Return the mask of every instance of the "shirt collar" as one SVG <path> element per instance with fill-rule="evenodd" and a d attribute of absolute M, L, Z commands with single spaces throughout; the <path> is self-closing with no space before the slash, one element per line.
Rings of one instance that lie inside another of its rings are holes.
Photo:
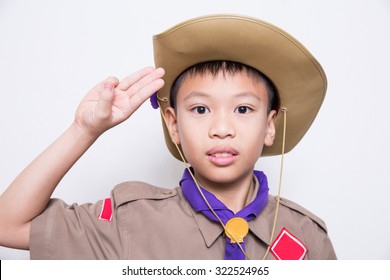
<path fill-rule="evenodd" d="M 264 207 L 268 202 L 268 185 L 266 176 L 263 172 L 254 170 L 254 191 L 252 197 L 249 201 L 251 201 L 247 206 L 236 214 L 240 216 L 247 214 L 250 212 L 255 216 L 249 223 L 249 227 L 251 232 L 265 243 L 269 245 L 270 233 L 270 228 L 269 221 L 274 220 L 267 217 L 274 214 L 269 211 L 270 210 L 262 211 Z M 191 176 L 186 169 L 180 182 L 181 188 L 184 196 L 192 207 L 190 208 L 196 223 L 204 239 L 206 246 L 210 247 L 223 232 L 222 226 L 206 217 L 201 211 L 204 210 L 210 210 L 204 201 L 194 183 Z M 202 188 L 202 190 L 205 196 L 214 210 L 220 209 L 232 212 L 220 201 L 211 193 Z M 260 193 L 260 191 L 266 191 L 267 194 L 265 203 L 263 199 L 263 205 L 256 200 Z M 190 181 L 194 185 L 189 185 Z"/>

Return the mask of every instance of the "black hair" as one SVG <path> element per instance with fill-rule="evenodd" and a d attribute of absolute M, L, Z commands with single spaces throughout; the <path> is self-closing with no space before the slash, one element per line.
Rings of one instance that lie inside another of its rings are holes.
<path fill-rule="evenodd" d="M 265 75 L 256 69 L 250 66 L 238 62 L 228 61 L 213 61 L 203 62 L 192 66 L 181 73 L 175 80 L 171 89 L 170 96 L 170 103 L 171 107 L 176 108 L 176 97 L 184 79 L 188 76 L 193 76 L 197 74 L 201 74 L 210 73 L 214 76 L 221 72 L 231 74 L 233 74 L 245 72 L 248 76 L 256 81 L 263 82 L 267 90 L 268 96 L 268 113 L 272 110 L 279 111 L 280 107 L 280 99 L 279 94 L 277 89 L 271 80 Z"/>

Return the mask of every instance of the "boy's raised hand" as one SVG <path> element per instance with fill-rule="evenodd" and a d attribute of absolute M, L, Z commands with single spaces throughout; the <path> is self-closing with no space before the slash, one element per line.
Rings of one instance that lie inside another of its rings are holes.
<path fill-rule="evenodd" d="M 161 79 L 165 70 L 148 67 L 138 71 L 119 82 L 116 78 L 111 77 L 98 84 L 88 92 L 77 109 L 75 120 L 69 128 L 61 135 L 23 170 L 0 196 L 0 246 L 5 246 L 22 249 L 29 249 L 31 221 L 45 209 L 53 191 L 66 173 L 103 132 L 129 118 L 145 100 L 162 87 L 165 82 Z"/>
<path fill-rule="evenodd" d="M 107 130 L 124 121 L 132 115 L 141 105 L 147 99 L 164 85 L 162 78 L 165 71 L 161 68 L 155 69 L 151 67 L 147 67 L 132 74 L 119 82 L 117 78 L 113 77 L 108 78 L 98 84 L 89 91 L 80 104 L 76 113 L 75 123 L 87 133 L 91 137 L 96 138 Z"/>

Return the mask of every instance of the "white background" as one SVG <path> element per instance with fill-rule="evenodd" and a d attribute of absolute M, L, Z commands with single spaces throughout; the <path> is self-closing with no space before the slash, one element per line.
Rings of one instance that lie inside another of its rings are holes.
<path fill-rule="evenodd" d="M 122 0 L 64 1 L 42 1 L 0 0 L 0 193 L 4 190 L 24 167 L 67 128 L 72 121 L 77 105 L 87 91 L 96 83 L 111 75 L 121 78 L 144 66 L 153 65 L 152 36 L 186 19 L 212 13 L 234 13 L 254 16 L 270 22 L 284 29 L 303 43 L 321 63 L 327 74 L 329 86 L 326 99 L 314 124 L 299 145 L 286 156 L 282 195 L 304 206 L 325 220 L 339 259 L 390 259 L 390 189 L 388 181 L 390 152 L 388 146 L 390 142 L 389 121 L 390 95 L 390 1 L 382 0 L 315 1 L 311 0 L 267 0 L 239 1 L 235 0 L 139 1 Z M 107 196 L 114 185 L 127 180 L 139 180 L 165 187 L 176 187 L 184 167 L 169 154 L 163 141 L 159 112 L 145 103 L 128 121 L 103 135 L 65 177 L 53 195 L 71 203 L 94 202 Z M 259 159 L 257 167 L 268 174 L 271 192 L 276 194 L 280 157 Z M 27 259 L 29 252 L 0 248 L 0 259 Z"/>

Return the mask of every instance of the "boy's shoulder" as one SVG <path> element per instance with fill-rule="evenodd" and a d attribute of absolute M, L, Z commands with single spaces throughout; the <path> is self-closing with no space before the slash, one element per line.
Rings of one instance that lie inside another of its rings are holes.
<path fill-rule="evenodd" d="M 178 192 L 177 189 L 173 189 L 158 187 L 144 182 L 136 181 L 127 181 L 129 182 L 124 182 L 114 187 L 112 191 L 112 196 L 114 200 L 117 207 L 125 203 L 126 203 L 138 200 L 161 200 L 171 198 L 177 196 Z"/>
<path fill-rule="evenodd" d="M 316 215 L 300 205 L 288 199 L 281 197 L 280 198 L 280 205 L 281 205 L 286 208 L 299 214 L 305 216 L 309 218 L 319 226 L 326 232 L 327 232 L 327 228 L 325 222 L 320 218 Z M 276 204 L 277 202 L 277 196 L 271 196 Z"/>
<path fill-rule="evenodd" d="M 119 184 L 113 188 L 112 193 L 112 197 L 117 208 L 118 207 L 127 203 L 139 200 L 153 200 L 157 201 L 177 197 L 179 194 L 178 188 L 166 188 L 160 187 L 143 182 L 137 181 L 128 181 Z M 325 222 L 315 214 L 298 204 L 290 200 L 280 196 L 280 205 L 289 211 L 293 211 L 299 215 L 307 217 L 317 224 L 321 228 L 327 233 L 327 228 Z M 277 203 L 277 197 L 270 195 L 269 201 L 276 205 Z"/>

